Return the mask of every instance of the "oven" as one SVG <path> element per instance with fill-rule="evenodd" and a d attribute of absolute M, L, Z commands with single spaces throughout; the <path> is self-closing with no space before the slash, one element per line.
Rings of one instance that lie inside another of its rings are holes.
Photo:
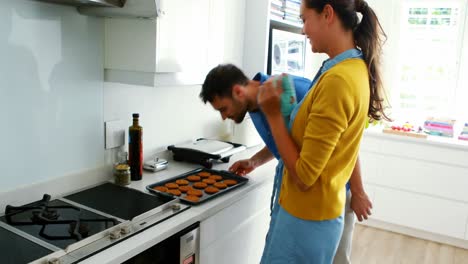
<path fill-rule="evenodd" d="M 111 183 L 106 183 L 63 197 L 53 198 L 49 195 L 45 194 L 42 199 L 22 206 L 6 206 L 4 215 L 0 217 L 0 252 L 2 252 L 2 263 L 38 263 L 63 264 L 76 263 L 127 239 L 140 232 L 188 209 L 190 206 L 180 203 L 178 199 L 170 197 L 156 196 L 133 189 L 116 185 Z M 187 239 L 176 244 L 169 241 L 162 242 L 158 247 L 167 250 L 175 248 L 179 245 L 184 248 L 178 254 L 190 251 L 193 256 L 198 257 L 196 250 L 198 243 L 189 243 L 193 240 L 198 241 L 198 230 L 191 234 L 187 229 Z M 179 238 L 185 237 L 179 232 Z M 180 263 L 175 262 L 160 262 L 162 263 Z"/>
<path fill-rule="evenodd" d="M 199 223 L 196 223 L 175 234 L 152 247 L 124 262 L 124 264 L 142 264 L 146 263 L 159 264 L 199 264 L 199 252 L 200 248 L 199 241 Z"/>

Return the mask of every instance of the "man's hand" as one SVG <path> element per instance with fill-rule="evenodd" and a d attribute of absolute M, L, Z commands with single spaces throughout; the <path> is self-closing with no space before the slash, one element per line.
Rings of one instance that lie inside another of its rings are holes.
<path fill-rule="evenodd" d="M 251 159 L 243 159 L 245 160 L 240 160 L 235 162 L 229 169 L 229 171 L 233 172 L 236 174 L 240 176 L 244 176 L 254 170 L 256 167 L 254 163 Z"/>
<path fill-rule="evenodd" d="M 353 210 L 357 217 L 360 222 L 364 220 L 367 220 L 370 215 L 371 215 L 372 203 L 365 192 L 360 192 L 358 193 L 352 193 L 351 198 L 351 203 L 350 205 L 352 210 Z"/>

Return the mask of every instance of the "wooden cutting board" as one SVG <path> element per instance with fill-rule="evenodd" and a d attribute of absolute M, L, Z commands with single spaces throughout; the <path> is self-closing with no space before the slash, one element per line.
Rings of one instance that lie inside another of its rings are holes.
<path fill-rule="evenodd" d="M 383 131 L 383 133 L 399 135 L 404 136 L 419 138 L 427 138 L 427 134 L 423 133 L 409 132 L 400 131 L 396 130 L 392 130 L 391 128 L 384 128 Z"/>

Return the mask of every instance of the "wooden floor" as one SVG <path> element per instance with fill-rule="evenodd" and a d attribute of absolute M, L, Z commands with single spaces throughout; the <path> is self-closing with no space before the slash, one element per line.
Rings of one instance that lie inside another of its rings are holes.
<path fill-rule="evenodd" d="M 399 234 L 357 224 L 355 228 L 353 237 L 352 258 L 351 260 L 353 264 L 382 264 L 387 263 L 428 264 L 468 264 L 468 250 L 433 242 L 415 238 Z"/>

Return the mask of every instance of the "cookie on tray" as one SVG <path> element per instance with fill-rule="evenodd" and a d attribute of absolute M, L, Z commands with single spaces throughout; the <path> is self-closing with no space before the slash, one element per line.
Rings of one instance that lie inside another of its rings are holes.
<path fill-rule="evenodd" d="M 181 191 L 177 189 L 170 189 L 166 192 L 177 196 L 180 196 L 181 195 Z"/>
<path fill-rule="evenodd" d="M 173 182 L 169 182 L 171 183 L 166 183 L 165 186 L 166 187 L 169 189 L 178 189 L 179 185 Z"/>
<path fill-rule="evenodd" d="M 195 182 L 194 184 L 193 182 L 193 187 L 199 189 L 203 189 L 207 187 L 208 186 L 207 183 L 203 182 Z"/>
<path fill-rule="evenodd" d="M 189 190 L 193 189 L 191 186 L 187 185 L 181 185 L 183 186 L 179 186 L 179 190 L 183 193 L 187 193 Z"/>
<path fill-rule="evenodd" d="M 221 182 L 217 182 L 213 184 L 213 186 L 219 189 L 223 189 L 227 188 L 227 185 L 225 183 Z"/>
<path fill-rule="evenodd" d="M 201 197 L 199 196 L 203 196 L 203 192 L 200 190 L 196 189 L 192 189 L 188 191 L 187 194 L 188 195 L 197 196 Z"/>
<path fill-rule="evenodd" d="M 189 181 L 184 179 L 178 179 L 180 180 L 176 180 L 176 184 L 180 185 L 180 186 L 184 185 L 188 185 L 189 183 Z"/>
<path fill-rule="evenodd" d="M 207 178 L 212 175 L 211 174 L 210 172 L 202 171 L 203 172 L 199 172 L 198 175 L 203 178 Z"/>
<path fill-rule="evenodd" d="M 194 202 L 198 202 L 200 198 L 198 196 L 192 195 L 188 195 L 182 198 L 184 198 L 184 199 Z"/>
<path fill-rule="evenodd" d="M 187 180 L 191 182 L 197 182 L 201 180 L 200 176 L 195 175 L 191 175 L 187 177 Z"/>
<path fill-rule="evenodd" d="M 210 186 L 206 188 L 205 187 L 204 191 L 209 194 L 213 194 L 219 192 L 219 189 L 215 187 L 211 186 Z"/>
<path fill-rule="evenodd" d="M 207 183 L 205 184 L 211 185 L 215 183 L 216 181 L 213 179 L 212 179 L 206 178 L 208 179 L 203 179 L 202 182 Z"/>
<path fill-rule="evenodd" d="M 223 179 L 223 177 L 219 175 L 212 175 L 208 178 L 211 179 L 212 179 L 216 181 L 219 181 Z"/>
<path fill-rule="evenodd" d="M 155 186 L 157 187 L 153 187 L 153 189 L 161 192 L 167 192 L 168 188 L 164 186 Z"/>
<path fill-rule="evenodd" d="M 232 186 L 237 184 L 237 181 L 236 180 L 228 179 L 223 181 L 227 186 Z"/>

